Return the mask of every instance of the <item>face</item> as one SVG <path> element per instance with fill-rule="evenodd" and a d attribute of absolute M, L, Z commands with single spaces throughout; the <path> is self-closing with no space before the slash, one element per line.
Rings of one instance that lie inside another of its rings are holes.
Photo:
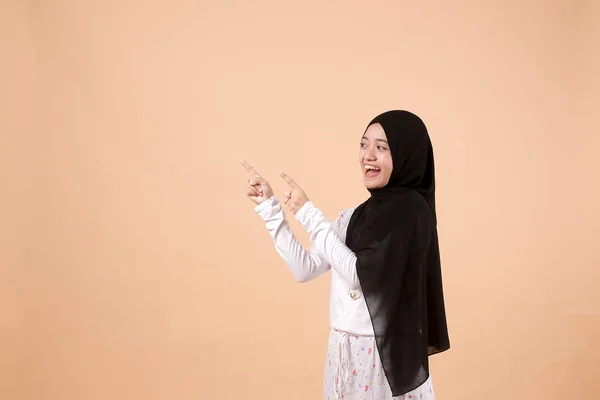
<path fill-rule="evenodd" d="M 393 167 L 392 157 L 390 149 L 384 129 L 380 124 L 376 123 L 368 127 L 361 140 L 359 155 L 359 161 L 362 169 L 365 187 L 368 189 L 376 189 L 384 187 L 389 181 Z"/>

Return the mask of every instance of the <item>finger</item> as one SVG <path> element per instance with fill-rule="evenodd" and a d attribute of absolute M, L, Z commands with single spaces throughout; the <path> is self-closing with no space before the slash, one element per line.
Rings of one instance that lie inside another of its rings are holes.
<path fill-rule="evenodd" d="M 298 187 L 298 186 L 293 179 L 283 172 L 280 172 L 281 177 L 285 180 L 288 185 L 293 188 Z"/>
<path fill-rule="evenodd" d="M 264 196 L 264 192 L 261 186 L 249 186 L 248 191 L 250 196 L 250 192 L 252 191 L 252 195 L 253 194 L 260 197 Z"/>
<path fill-rule="evenodd" d="M 263 179 L 258 177 L 256 177 L 248 180 L 248 184 L 251 186 L 260 187 L 266 183 L 267 182 Z"/>
<path fill-rule="evenodd" d="M 256 184 L 249 185 L 249 187 L 253 187 L 256 191 L 261 192 L 263 191 L 263 189 L 260 183 L 254 183 Z"/>
<path fill-rule="evenodd" d="M 247 171 L 254 177 L 260 177 L 260 174 L 249 164 L 244 160 L 242 159 L 237 160 L 242 164 Z"/>

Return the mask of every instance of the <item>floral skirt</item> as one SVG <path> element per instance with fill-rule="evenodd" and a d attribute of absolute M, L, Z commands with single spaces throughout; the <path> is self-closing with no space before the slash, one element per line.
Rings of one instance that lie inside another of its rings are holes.
<path fill-rule="evenodd" d="M 332 329 L 329 338 L 328 350 L 325 368 L 323 399 L 336 400 L 340 399 L 349 400 L 436 400 L 430 376 L 426 382 L 415 390 L 397 397 L 393 397 L 378 354 L 374 336 L 365 336 L 355 335 Z"/>

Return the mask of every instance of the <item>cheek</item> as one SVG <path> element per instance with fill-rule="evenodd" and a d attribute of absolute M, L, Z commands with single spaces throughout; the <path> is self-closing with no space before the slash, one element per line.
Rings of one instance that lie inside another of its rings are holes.
<path fill-rule="evenodd" d="M 385 163 L 386 174 L 388 177 L 392 175 L 391 174 L 393 169 L 393 164 L 391 159 L 387 159 Z"/>

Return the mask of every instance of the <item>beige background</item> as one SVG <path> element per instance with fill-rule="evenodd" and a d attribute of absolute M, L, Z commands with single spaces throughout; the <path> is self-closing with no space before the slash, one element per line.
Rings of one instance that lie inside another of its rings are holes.
<path fill-rule="evenodd" d="M 600 314 L 598 233 L 600 219 L 598 103 L 600 99 L 600 2 L 562 0 L 430 2 L 419 6 L 407 1 L 350 2 L 200 1 L 3 0 L 0 15 L 0 134 L 0 398 L 10 400 L 179 399 L 319 399 L 328 328 L 327 307 L 328 276 L 307 284 L 297 284 L 279 259 L 261 222 L 244 196 L 247 174 L 235 161 L 245 156 L 281 192 L 286 188 L 276 172 L 283 169 L 295 179 L 329 218 L 366 198 L 357 162 L 358 141 L 366 123 L 380 111 L 405 107 L 424 117 L 436 150 L 439 226 L 452 351 L 431 358 L 438 399 L 600 399 Z M 307 245 L 307 236 L 294 221 L 293 229 Z"/>

